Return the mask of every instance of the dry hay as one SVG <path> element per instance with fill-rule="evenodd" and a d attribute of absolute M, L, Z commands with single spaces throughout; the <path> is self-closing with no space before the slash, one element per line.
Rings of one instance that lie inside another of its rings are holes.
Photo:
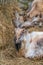
<path fill-rule="evenodd" d="M 0 31 L 0 36 L 2 36 L 3 37 L 3 40 L 2 43 L 0 43 L 0 65 L 43 65 L 43 59 L 42 60 L 32 60 L 32 59 L 29 59 L 27 58 L 26 60 L 24 57 L 19 57 L 16 55 L 16 52 L 15 52 L 16 51 L 14 46 L 14 44 L 13 44 L 14 42 L 13 42 L 13 37 L 14 37 L 14 27 L 12 26 L 12 23 L 10 22 L 11 23 L 7 22 L 8 20 L 6 19 L 6 17 L 3 15 L 3 13 L 0 12 L 1 14 L 0 14 L 1 16 L 0 16 L 0 22 L 1 24 L 0 24 L 0 29 L 1 31 Z M 36 27 L 33 27 L 28 29 L 29 31 L 34 31 L 35 30 L 35 31 L 43 31 L 43 27 L 42 28 L 40 28 L 36 26 Z M 4 30 L 4 33 L 3 34 L 4 34 L 4 36 L 2 35 L 3 30 L 2 30 L 3 28 L 5 29 L 6 28 L 6 30 Z M 7 11 L 10 16 L 9 12 Z M 2 38 L 0 37 L 0 39 Z M 7 40 L 5 41 L 5 39 Z M 3 43 L 3 41 L 5 42 Z M 10 26 L 9 25 L 10 24 Z M 10 11 L 10 10 L 9 10 Z M 9 24 L 8 23 L 9 23 Z M 7 42 L 7 43 L 6 43 Z"/>

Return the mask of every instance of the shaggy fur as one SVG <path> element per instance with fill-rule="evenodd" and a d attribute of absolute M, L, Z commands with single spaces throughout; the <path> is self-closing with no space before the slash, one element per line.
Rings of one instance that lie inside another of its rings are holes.
<path fill-rule="evenodd" d="M 43 32 L 36 32 L 28 33 L 26 30 L 22 35 L 20 34 L 21 35 L 20 39 L 17 40 L 20 41 L 21 41 L 21 45 L 19 49 L 20 51 L 19 50 L 20 55 L 25 57 L 26 58 L 36 58 L 34 57 L 38 58 L 43 57 Z M 17 42 L 17 44 L 18 44 L 18 43 Z"/>

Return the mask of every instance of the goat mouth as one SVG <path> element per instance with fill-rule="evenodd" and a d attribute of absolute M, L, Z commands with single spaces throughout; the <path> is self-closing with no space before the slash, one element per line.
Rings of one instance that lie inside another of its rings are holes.
<path fill-rule="evenodd" d="M 21 42 L 17 43 L 15 45 L 16 51 L 17 49 L 18 53 L 21 48 Z"/>

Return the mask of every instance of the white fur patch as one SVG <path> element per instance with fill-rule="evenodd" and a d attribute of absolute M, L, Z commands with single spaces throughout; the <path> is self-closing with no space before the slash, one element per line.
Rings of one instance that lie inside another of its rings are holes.
<path fill-rule="evenodd" d="M 25 45 L 25 51 L 26 49 L 25 55 L 26 59 L 27 57 L 31 58 L 43 56 L 43 46 L 37 45 L 37 41 L 42 38 L 43 38 L 43 32 L 31 32 L 33 33 L 28 33 L 24 35 L 24 40 L 27 42 L 23 45 Z M 32 38 L 32 42 L 31 40 Z M 30 41 L 31 41 L 31 42 L 30 43 Z M 43 43 L 42 42 L 42 44 L 43 44 Z"/>

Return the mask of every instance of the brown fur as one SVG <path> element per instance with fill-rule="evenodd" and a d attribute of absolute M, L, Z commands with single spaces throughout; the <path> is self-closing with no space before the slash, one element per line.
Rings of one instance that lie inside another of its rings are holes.
<path fill-rule="evenodd" d="M 27 15 L 31 17 L 31 18 L 37 15 L 38 14 L 39 16 L 40 12 L 43 16 L 43 0 L 34 0 L 32 4 L 32 8 L 28 14 Z"/>

